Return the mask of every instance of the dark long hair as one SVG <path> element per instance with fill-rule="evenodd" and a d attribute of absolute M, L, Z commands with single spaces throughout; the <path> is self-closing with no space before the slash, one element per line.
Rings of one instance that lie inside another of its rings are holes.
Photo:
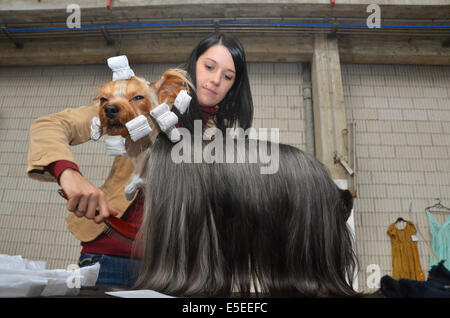
<path fill-rule="evenodd" d="M 196 65 L 198 58 L 210 48 L 215 45 L 219 44 L 227 48 L 231 55 L 235 66 L 236 74 L 236 79 L 231 88 L 224 98 L 219 104 L 219 110 L 216 116 L 216 122 L 217 128 L 224 132 L 226 128 L 237 126 L 246 129 L 252 126 L 253 112 L 253 104 L 248 75 L 246 58 L 244 48 L 239 40 L 230 35 L 221 33 L 214 33 L 200 41 L 192 51 L 185 64 L 180 67 L 187 71 L 194 85 L 196 85 Z M 193 97 L 189 109 L 180 119 L 181 126 L 193 131 L 193 124 L 195 119 L 201 119 L 202 117 L 196 96 L 192 93 Z"/>
<path fill-rule="evenodd" d="M 140 273 L 134 288 L 149 289 L 174 296 L 193 297 L 211 296 L 216 297 L 240 296 L 301 297 L 334 296 L 341 297 L 358 295 L 352 288 L 356 259 L 352 247 L 352 236 L 346 224 L 353 202 L 349 191 L 340 190 L 329 176 L 325 166 L 312 156 L 292 146 L 279 144 L 279 168 L 275 174 L 260 174 L 261 162 L 249 163 L 249 153 L 252 147 L 249 138 L 245 140 L 245 163 L 174 163 L 171 157 L 173 144 L 161 133 L 150 151 L 147 174 L 145 214 L 140 233 L 143 250 Z M 235 155 L 237 146 L 236 139 L 232 141 Z M 224 159 L 226 151 L 225 143 L 232 139 L 227 139 L 224 143 Z M 267 148 L 274 149 L 269 141 Z M 255 147 L 261 148 L 259 141 Z M 204 140 L 204 146 L 210 144 Z"/>

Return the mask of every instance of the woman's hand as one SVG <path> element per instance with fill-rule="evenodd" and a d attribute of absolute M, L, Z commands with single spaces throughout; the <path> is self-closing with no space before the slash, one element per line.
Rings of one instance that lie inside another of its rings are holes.
<path fill-rule="evenodd" d="M 87 180 L 78 172 L 72 169 L 65 169 L 60 176 L 60 184 L 67 196 L 68 201 L 66 206 L 69 211 L 75 213 L 76 216 L 83 217 L 94 220 L 95 223 L 100 223 L 102 222 L 111 215 L 116 216 L 120 213 L 119 212 L 108 206 L 105 193 Z"/>

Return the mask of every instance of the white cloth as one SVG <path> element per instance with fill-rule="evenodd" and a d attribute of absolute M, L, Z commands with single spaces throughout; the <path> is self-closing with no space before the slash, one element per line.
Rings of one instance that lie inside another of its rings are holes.
<path fill-rule="evenodd" d="M 165 103 L 163 103 L 153 109 L 150 113 L 156 120 L 158 123 L 162 131 L 166 132 L 170 127 L 175 126 L 178 122 L 178 118 L 175 113 L 171 112 L 169 106 Z"/>
<path fill-rule="evenodd" d="M 143 115 L 139 115 L 139 116 L 129 121 L 125 124 L 129 132 L 130 136 L 133 141 L 136 141 L 150 134 L 152 130 L 150 126 L 149 125 L 147 118 Z"/>
<path fill-rule="evenodd" d="M 192 98 L 193 97 L 189 96 L 186 90 L 181 90 L 183 91 L 180 91 L 176 98 L 174 102 L 174 107 L 175 107 L 179 110 L 180 114 L 184 114 L 188 107 Z"/>
<path fill-rule="evenodd" d="M 153 109 L 150 113 L 157 122 L 161 130 L 168 135 L 169 139 L 173 142 L 178 142 L 181 138 L 179 131 L 177 130 L 175 126 L 178 122 L 178 118 L 175 113 L 171 112 L 169 106 L 165 103 L 163 103 Z"/>
<path fill-rule="evenodd" d="M 133 71 L 129 66 L 128 60 L 126 55 L 122 55 L 120 56 L 116 56 L 108 58 L 107 62 L 109 67 L 113 71 L 113 75 L 112 79 L 113 81 L 120 80 L 129 79 L 133 76 L 135 75 Z"/>
<path fill-rule="evenodd" d="M 136 174 L 132 174 L 131 177 L 130 183 L 125 187 L 125 194 L 128 201 L 131 201 L 135 195 L 138 189 L 142 188 L 144 185 L 143 181 L 140 177 L 140 176 Z"/>
<path fill-rule="evenodd" d="M 100 138 L 102 134 L 101 123 L 99 118 L 95 116 L 95 117 L 92 118 L 91 123 L 91 139 L 95 141 L 96 141 Z"/>
<path fill-rule="evenodd" d="M 173 143 L 175 143 L 181 140 L 181 136 L 180 133 L 176 127 L 172 127 L 167 131 L 165 132 L 166 134 Z"/>
<path fill-rule="evenodd" d="M 121 156 L 126 154 L 125 142 L 125 138 L 119 135 L 115 135 L 113 136 L 108 136 L 105 138 L 106 148 L 107 155 L 112 156 Z"/>
<path fill-rule="evenodd" d="M 71 264 L 67 270 L 61 269 L 52 269 L 54 270 L 45 269 L 45 262 L 26 259 L 19 255 L 12 256 L 4 254 L 0 254 L 0 297 L 38 297 L 61 296 L 74 296 L 78 294 L 81 287 L 95 286 L 98 276 L 100 268 L 99 262 L 93 265 L 80 268 L 75 264 Z"/>

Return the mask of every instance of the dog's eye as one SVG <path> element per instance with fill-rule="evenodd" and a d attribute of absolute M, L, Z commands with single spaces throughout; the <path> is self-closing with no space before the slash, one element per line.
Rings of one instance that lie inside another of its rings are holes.
<path fill-rule="evenodd" d="M 100 103 L 102 104 L 108 101 L 108 99 L 103 97 L 100 98 Z"/>
<path fill-rule="evenodd" d="M 145 98 L 144 97 L 140 95 L 136 95 L 138 96 L 135 96 L 131 99 L 134 101 L 140 100 Z"/>

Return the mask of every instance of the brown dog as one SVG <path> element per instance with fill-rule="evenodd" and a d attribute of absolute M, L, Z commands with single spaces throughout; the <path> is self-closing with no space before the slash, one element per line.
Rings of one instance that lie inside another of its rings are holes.
<path fill-rule="evenodd" d="M 192 89 L 192 85 L 188 79 L 185 71 L 178 69 L 169 69 L 163 73 L 162 77 L 157 81 L 150 84 L 144 79 L 139 77 L 133 76 L 129 79 L 112 81 L 104 84 L 99 87 L 99 93 L 96 98 L 100 106 L 99 116 L 102 132 L 110 136 L 115 136 L 119 135 L 125 138 L 125 148 L 127 153 L 131 159 L 137 172 L 142 172 L 146 156 L 146 151 L 155 140 L 161 129 L 156 120 L 150 116 L 150 112 L 162 103 L 166 103 L 171 108 L 180 91 Z M 146 116 L 152 132 L 136 141 L 132 140 L 126 124 L 140 115 Z"/>

